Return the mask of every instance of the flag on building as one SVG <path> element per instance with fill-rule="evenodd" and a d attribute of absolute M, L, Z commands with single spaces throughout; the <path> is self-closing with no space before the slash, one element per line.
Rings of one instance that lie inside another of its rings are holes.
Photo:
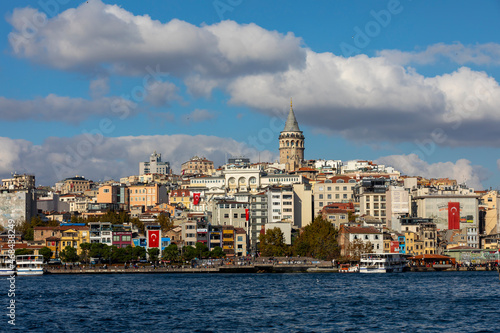
<path fill-rule="evenodd" d="M 200 193 L 193 193 L 193 205 L 199 205 L 200 199 Z"/>
<path fill-rule="evenodd" d="M 159 248 L 160 246 L 160 230 L 147 230 L 148 236 L 148 248 Z"/>
<path fill-rule="evenodd" d="M 249 209 L 247 209 L 249 208 L 245 209 L 245 213 L 246 221 L 249 221 Z"/>
<path fill-rule="evenodd" d="M 460 203 L 458 202 L 448 202 L 448 229 L 451 230 L 455 230 L 460 229 Z"/>

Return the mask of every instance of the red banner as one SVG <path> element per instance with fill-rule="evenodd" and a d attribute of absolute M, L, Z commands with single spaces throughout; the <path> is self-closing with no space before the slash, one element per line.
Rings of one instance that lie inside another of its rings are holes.
<path fill-rule="evenodd" d="M 249 221 L 249 209 L 245 209 L 245 213 L 246 221 Z"/>
<path fill-rule="evenodd" d="M 397 241 L 391 241 L 390 244 L 390 253 L 399 253 L 400 249 L 399 248 L 399 242 Z"/>
<path fill-rule="evenodd" d="M 458 202 L 448 202 L 448 228 L 449 230 L 453 230 L 460 229 L 460 203 Z"/>
<path fill-rule="evenodd" d="M 159 248 L 160 246 L 160 230 L 148 230 L 148 248 Z"/>
<path fill-rule="evenodd" d="M 193 193 L 193 205 L 198 205 L 200 200 L 200 193 Z"/>

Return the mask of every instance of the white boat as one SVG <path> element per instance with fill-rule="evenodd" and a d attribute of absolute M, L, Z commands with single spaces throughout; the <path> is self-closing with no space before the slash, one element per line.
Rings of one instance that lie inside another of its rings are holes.
<path fill-rule="evenodd" d="M 360 264 L 360 273 L 399 273 L 403 271 L 407 264 L 406 258 L 402 255 L 398 253 L 368 253 L 361 255 Z"/>
<path fill-rule="evenodd" d="M 25 275 L 41 275 L 44 273 L 43 268 L 44 263 L 43 262 L 43 255 L 17 255 L 16 258 L 16 271 L 18 276 Z"/>
<path fill-rule="evenodd" d="M 10 256 L 8 255 L 0 255 L 0 276 L 2 276 L 13 275 L 15 271 L 15 265 Z"/>

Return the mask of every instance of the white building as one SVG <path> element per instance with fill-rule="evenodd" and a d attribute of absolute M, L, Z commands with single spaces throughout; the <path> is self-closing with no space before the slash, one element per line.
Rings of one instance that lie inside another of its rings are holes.
<path fill-rule="evenodd" d="M 139 165 L 140 172 L 139 175 L 150 174 L 162 174 L 166 175 L 170 174 L 170 166 L 169 162 L 162 162 L 161 159 L 161 154 L 157 154 L 155 150 L 154 153 L 150 155 L 150 157 L 149 162 L 140 162 Z"/>

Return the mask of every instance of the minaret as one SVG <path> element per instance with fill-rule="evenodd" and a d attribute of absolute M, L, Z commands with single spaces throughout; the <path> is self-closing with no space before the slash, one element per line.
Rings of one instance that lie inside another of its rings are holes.
<path fill-rule="evenodd" d="M 280 134 L 279 139 L 280 161 L 281 164 L 285 164 L 287 171 L 292 171 L 300 167 L 301 164 L 304 159 L 304 136 L 298 125 L 293 109 L 291 99 L 290 109 L 284 130 Z"/>

